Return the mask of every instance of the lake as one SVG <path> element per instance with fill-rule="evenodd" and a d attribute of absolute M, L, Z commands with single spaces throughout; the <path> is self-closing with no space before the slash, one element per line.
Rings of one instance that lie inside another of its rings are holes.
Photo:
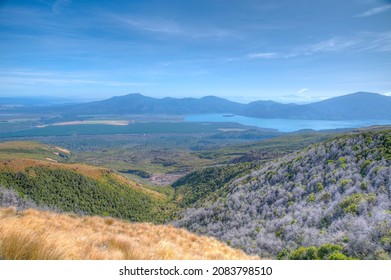
<path fill-rule="evenodd" d="M 391 120 L 351 120 L 345 121 L 317 120 L 289 119 L 268 119 L 254 118 L 234 115 L 218 114 L 200 114 L 198 115 L 189 115 L 185 117 L 185 121 L 192 122 L 233 122 L 249 126 L 254 126 L 264 128 L 270 128 L 278 130 L 282 132 L 291 132 L 305 129 L 322 130 L 346 128 L 353 128 L 364 127 L 374 125 L 391 125 Z"/>

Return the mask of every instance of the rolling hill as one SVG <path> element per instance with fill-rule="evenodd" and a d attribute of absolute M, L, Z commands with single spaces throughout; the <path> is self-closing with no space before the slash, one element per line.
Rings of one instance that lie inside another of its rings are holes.
<path fill-rule="evenodd" d="M 330 258 L 390 259 L 391 253 L 391 130 L 381 130 L 347 134 L 306 148 L 263 164 L 249 175 L 245 176 L 217 189 L 216 193 L 200 204 L 196 204 L 185 211 L 175 225 L 186 228 L 193 232 L 214 237 L 236 248 L 240 248 L 250 254 L 255 254 L 269 258 L 310 258 L 312 253 L 320 253 L 329 250 L 338 252 L 329 255 Z"/>
<path fill-rule="evenodd" d="M 57 147 L 30 142 L 6 142 L 0 144 L 0 206 L 17 206 L 21 209 L 31 207 L 47 208 L 58 211 L 68 211 L 83 214 L 109 216 L 121 218 L 131 221 L 144 221 L 162 223 L 170 217 L 173 206 L 169 201 L 168 195 L 151 190 L 144 186 L 123 177 L 111 170 L 78 163 L 74 164 L 55 162 L 62 157 L 59 151 L 70 152 Z"/>

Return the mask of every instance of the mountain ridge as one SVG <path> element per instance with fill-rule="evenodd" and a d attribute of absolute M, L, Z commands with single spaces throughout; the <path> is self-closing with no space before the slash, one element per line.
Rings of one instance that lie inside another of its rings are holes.
<path fill-rule="evenodd" d="M 34 113 L 50 113 L 60 114 L 68 116 L 73 115 L 94 115 L 117 114 L 146 114 L 157 115 L 161 114 L 174 115 L 201 114 L 217 113 L 222 114 L 229 113 L 248 117 L 263 118 L 330 120 L 386 119 L 391 119 L 391 97 L 375 93 L 363 92 L 357 92 L 312 103 L 299 105 L 294 103 L 284 104 L 273 101 L 256 101 L 246 104 L 239 103 L 215 96 L 207 96 L 200 98 L 180 98 L 166 97 L 160 99 L 146 96 L 136 93 L 113 97 L 103 100 L 77 104 L 58 105 L 54 106 L 21 108 L 2 108 L 4 112 L 10 111 Z"/>

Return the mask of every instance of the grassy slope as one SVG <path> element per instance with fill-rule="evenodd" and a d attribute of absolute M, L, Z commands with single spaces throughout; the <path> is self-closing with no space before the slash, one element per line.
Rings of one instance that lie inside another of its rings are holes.
<path fill-rule="evenodd" d="M 13 141 L 9 142 L 4 142 L 0 143 L 0 159 L 17 158 L 27 158 L 45 160 L 56 162 L 59 161 L 59 162 L 66 161 L 70 156 L 70 151 L 62 148 L 51 145 L 44 145 L 36 142 L 28 141 Z"/>
<path fill-rule="evenodd" d="M 144 223 L 134 224 L 111 218 L 91 217 L 79 217 L 73 214 L 58 214 L 29 209 L 23 212 L 17 212 L 12 208 L 0 208 L 0 259 L 22 259 L 26 260 L 41 259 L 128 259 L 148 260 L 189 259 L 256 259 L 245 254 L 241 251 L 233 249 L 212 238 L 198 236 L 181 229 L 177 229 L 170 226 L 158 226 Z"/>

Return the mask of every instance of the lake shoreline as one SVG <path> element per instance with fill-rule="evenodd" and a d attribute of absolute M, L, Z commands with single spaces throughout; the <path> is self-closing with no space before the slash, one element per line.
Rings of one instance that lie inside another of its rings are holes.
<path fill-rule="evenodd" d="M 293 132 L 303 130 L 317 130 L 315 131 L 323 130 L 342 129 L 357 128 L 378 125 L 391 125 L 391 120 L 370 120 L 372 119 L 364 120 L 316 120 L 294 119 L 277 119 L 253 118 L 230 114 L 228 119 L 227 114 L 197 114 L 195 115 L 187 115 L 184 117 L 184 121 L 189 122 L 233 122 L 248 126 L 253 126 L 261 128 L 274 129 L 280 132 Z"/>

